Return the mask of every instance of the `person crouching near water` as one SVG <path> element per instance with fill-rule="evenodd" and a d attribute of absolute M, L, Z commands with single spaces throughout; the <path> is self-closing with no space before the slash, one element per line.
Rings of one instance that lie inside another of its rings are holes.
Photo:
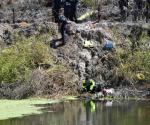
<path fill-rule="evenodd" d="M 58 22 L 59 27 L 59 31 L 61 34 L 62 39 L 61 37 L 62 43 L 62 45 L 65 45 L 66 40 L 65 42 L 66 32 L 66 25 L 71 21 L 68 21 L 66 17 L 64 15 L 64 10 L 62 7 L 59 12 L 59 24 Z"/>
<path fill-rule="evenodd" d="M 86 77 L 85 80 L 82 81 L 82 92 L 90 92 L 91 93 L 102 92 L 104 96 L 104 94 L 103 91 L 105 87 L 104 88 L 104 83 L 96 83 L 93 79 L 89 79 L 89 77 Z"/>
<path fill-rule="evenodd" d="M 88 78 L 86 75 L 85 80 L 82 81 L 82 92 L 87 92 L 94 93 L 95 84 L 94 80 L 90 79 L 89 80 L 89 76 Z"/>

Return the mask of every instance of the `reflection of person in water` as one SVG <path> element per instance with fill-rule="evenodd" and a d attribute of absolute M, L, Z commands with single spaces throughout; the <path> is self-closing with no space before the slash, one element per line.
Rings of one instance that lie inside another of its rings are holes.
<path fill-rule="evenodd" d="M 90 113 L 94 113 L 96 109 L 95 102 L 91 100 L 88 100 L 84 102 L 84 106 L 86 110 L 86 124 L 88 125 L 92 124 L 92 114 Z"/>

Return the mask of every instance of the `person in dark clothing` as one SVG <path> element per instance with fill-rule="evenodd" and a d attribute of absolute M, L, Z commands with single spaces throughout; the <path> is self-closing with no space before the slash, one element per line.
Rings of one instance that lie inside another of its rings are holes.
<path fill-rule="evenodd" d="M 59 14 L 59 10 L 60 10 L 63 3 L 62 0 L 53 0 L 52 14 L 53 14 L 55 22 L 58 23 L 59 19 L 58 18 Z"/>
<path fill-rule="evenodd" d="M 127 16 L 127 10 L 126 9 L 128 9 L 128 0 L 119 0 L 118 4 L 119 4 L 120 13 L 122 21 L 125 21 L 126 18 Z M 127 8 L 125 9 L 125 8 Z"/>
<path fill-rule="evenodd" d="M 77 21 L 77 15 L 76 14 L 77 10 L 77 6 L 78 0 L 73 0 L 71 5 L 72 7 L 72 13 L 71 17 L 72 21 L 78 22 Z"/>
<path fill-rule="evenodd" d="M 70 0 L 66 0 L 64 3 L 64 14 L 66 18 L 72 21 L 73 21 L 71 14 L 72 16 L 72 1 Z"/>
<path fill-rule="evenodd" d="M 78 22 L 77 21 L 76 13 L 77 9 L 77 6 L 78 0 L 66 0 L 64 3 L 64 14 L 66 18 L 72 21 Z"/>
<path fill-rule="evenodd" d="M 60 29 L 59 30 L 61 34 L 62 38 L 62 45 L 66 44 L 65 43 L 65 39 L 66 29 L 66 25 L 68 24 L 68 20 L 67 19 L 64 15 L 64 12 L 62 8 L 59 12 L 59 25 Z"/>

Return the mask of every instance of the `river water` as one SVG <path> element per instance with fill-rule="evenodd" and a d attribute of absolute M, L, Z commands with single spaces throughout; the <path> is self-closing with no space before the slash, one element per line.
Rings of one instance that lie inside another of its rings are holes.
<path fill-rule="evenodd" d="M 37 105 L 38 106 L 43 107 L 42 109 L 43 113 L 39 115 L 33 115 L 27 116 L 20 118 L 16 118 L 5 120 L 0 121 L 0 125 L 150 125 L 150 101 L 101 101 L 97 101 L 83 100 L 81 101 L 72 101 L 57 103 L 58 104 Z"/>

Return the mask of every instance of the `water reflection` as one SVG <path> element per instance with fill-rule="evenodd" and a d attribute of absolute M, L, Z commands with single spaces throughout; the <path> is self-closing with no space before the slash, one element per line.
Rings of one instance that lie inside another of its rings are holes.
<path fill-rule="evenodd" d="M 85 100 L 81 101 L 62 102 L 58 104 L 49 105 L 45 105 L 45 108 L 42 109 L 44 113 L 40 115 L 36 115 L 28 116 L 21 118 L 17 118 L 1 121 L 0 120 L 0 125 L 149 125 L 150 121 L 150 102 L 148 101 L 137 101 L 139 102 L 131 101 L 114 102 L 110 101 L 98 101 Z"/>

